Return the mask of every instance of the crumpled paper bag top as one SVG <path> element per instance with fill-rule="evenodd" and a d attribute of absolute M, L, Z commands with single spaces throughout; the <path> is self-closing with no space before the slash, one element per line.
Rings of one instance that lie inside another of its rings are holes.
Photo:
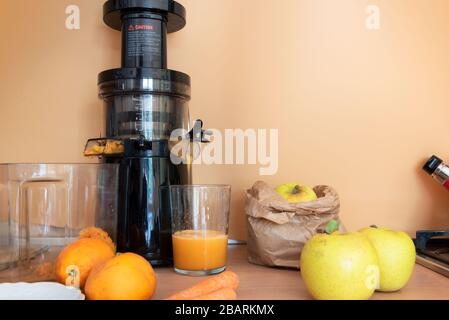
<path fill-rule="evenodd" d="M 296 203 L 289 203 L 283 198 L 272 188 L 266 183 L 262 181 L 257 181 L 251 189 L 247 190 L 247 199 L 246 214 L 255 218 L 263 218 L 278 224 L 283 224 L 287 223 L 296 215 L 318 215 L 322 213 L 326 213 L 338 211 L 340 206 L 339 197 L 335 190 L 327 186 L 317 186 L 313 188 L 318 198 L 316 201 Z"/>

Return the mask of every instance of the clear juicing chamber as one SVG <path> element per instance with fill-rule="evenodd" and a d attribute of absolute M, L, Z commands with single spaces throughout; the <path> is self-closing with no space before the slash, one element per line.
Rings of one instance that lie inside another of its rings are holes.
<path fill-rule="evenodd" d="M 105 127 L 106 136 L 122 139 L 136 139 L 143 138 L 149 141 L 168 141 L 173 131 L 177 129 L 189 130 L 189 122 L 190 78 L 185 74 L 171 70 L 135 69 L 120 69 L 106 72 L 100 75 L 100 81 L 99 85 L 100 95 L 104 103 Z M 123 78 L 118 79 L 117 72 Z"/>

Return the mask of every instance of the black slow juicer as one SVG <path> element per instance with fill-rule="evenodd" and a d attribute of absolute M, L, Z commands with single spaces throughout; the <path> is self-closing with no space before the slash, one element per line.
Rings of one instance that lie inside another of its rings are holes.
<path fill-rule="evenodd" d="M 179 31 L 186 25 L 185 8 L 177 2 L 170 0 L 109 0 L 104 5 L 104 22 L 111 28 L 122 31 L 122 67 L 105 71 L 99 74 L 98 80 L 100 96 L 104 102 L 106 123 L 105 127 L 106 137 L 89 140 L 84 153 L 88 156 L 101 156 L 104 162 L 119 163 L 119 201 L 117 246 L 120 252 L 134 252 L 140 254 L 156 266 L 167 266 L 172 264 L 172 249 L 169 186 L 175 184 L 191 184 L 191 164 L 173 164 L 170 155 L 170 135 L 174 129 L 189 129 L 190 78 L 187 74 L 167 69 L 167 33 Z M 201 122 L 197 122 L 195 127 L 202 126 Z"/>

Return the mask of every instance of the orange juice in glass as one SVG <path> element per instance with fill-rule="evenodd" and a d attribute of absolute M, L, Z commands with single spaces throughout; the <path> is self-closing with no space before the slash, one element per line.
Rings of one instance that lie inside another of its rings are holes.
<path fill-rule="evenodd" d="M 226 269 L 228 234 L 229 208 L 230 202 L 230 186 L 220 185 L 179 185 L 181 186 L 170 186 L 171 198 L 172 224 L 173 233 L 172 237 L 173 243 L 174 268 L 177 273 L 188 275 L 207 275 L 220 273 Z"/>

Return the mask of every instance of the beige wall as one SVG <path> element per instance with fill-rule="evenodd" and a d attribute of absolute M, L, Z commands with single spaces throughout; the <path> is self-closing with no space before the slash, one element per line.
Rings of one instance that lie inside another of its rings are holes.
<path fill-rule="evenodd" d="M 294 180 L 310 184 L 328 184 L 336 187 L 341 196 L 343 218 L 348 228 L 353 229 L 375 223 L 412 232 L 422 228 L 449 228 L 449 194 L 421 172 L 420 167 L 426 156 L 436 153 L 449 160 L 449 1 L 445 0 L 196 0 L 182 0 L 188 11 L 188 28 L 169 37 L 169 66 L 187 72 L 193 77 L 192 118 L 201 117 L 210 128 L 280 128 L 280 166 L 277 176 L 261 177 L 273 185 Z M 96 77 L 98 72 L 120 65 L 120 36 L 102 23 L 101 12 L 102 0 L 17 0 L 1 2 L 0 23 L 0 162 L 84 162 L 81 152 L 86 138 L 99 135 L 101 102 L 97 99 Z M 233 236 L 244 239 L 244 190 L 259 178 L 257 166 L 214 166 L 194 168 L 197 182 L 232 184 L 233 200 L 231 225 Z M 81 9 L 81 31 L 65 30 L 65 6 L 77 3 Z M 381 9 L 381 30 L 372 32 L 365 28 L 365 6 L 376 3 Z"/>

